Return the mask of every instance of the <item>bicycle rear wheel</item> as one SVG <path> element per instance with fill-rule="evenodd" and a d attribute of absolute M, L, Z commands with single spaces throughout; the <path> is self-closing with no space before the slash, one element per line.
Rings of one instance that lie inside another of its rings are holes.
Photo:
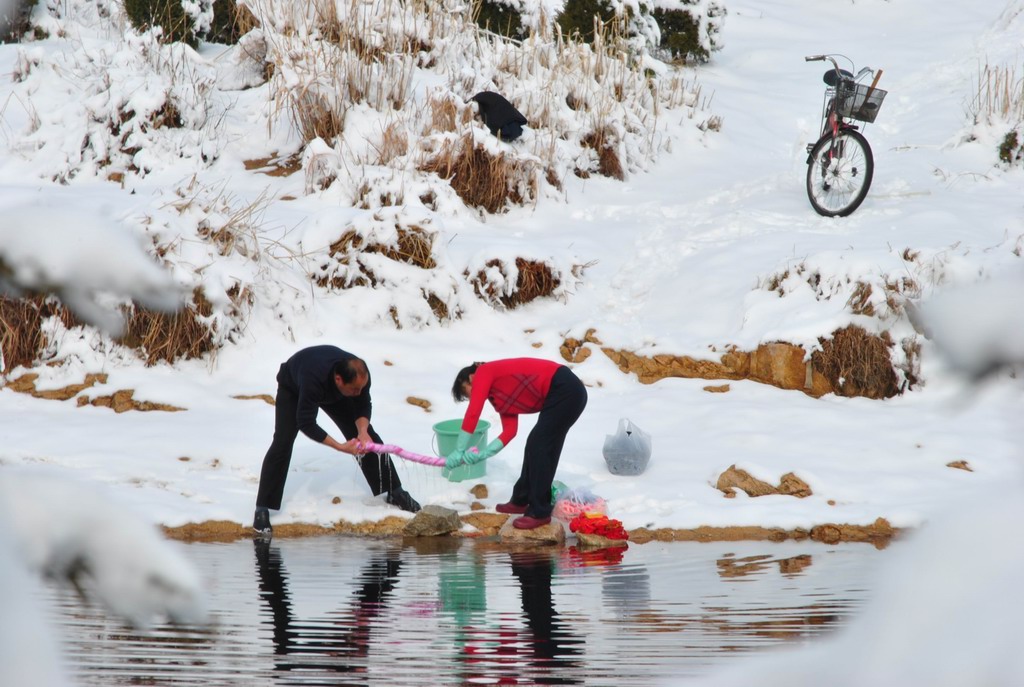
<path fill-rule="evenodd" d="M 809 160 L 806 181 L 807 193 L 811 204 L 817 213 L 825 217 L 847 216 L 856 210 L 866 197 L 872 181 L 874 164 L 872 152 L 868 143 L 862 134 L 851 129 L 841 130 L 835 138 L 831 133 L 822 138 L 812 149 Z"/>

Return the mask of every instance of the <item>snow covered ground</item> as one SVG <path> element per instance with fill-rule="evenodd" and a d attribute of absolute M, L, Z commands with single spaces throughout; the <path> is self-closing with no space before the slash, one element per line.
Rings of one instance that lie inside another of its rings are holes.
<path fill-rule="evenodd" d="M 60 388 L 101 371 L 107 380 L 78 394 L 86 400 L 133 388 L 135 399 L 185 408 L 184 412 L 125 412 L 0 390 L 0 473 L 74 478 L 101 488 L 144 522 L 173 526 L 213 519 L 250 522 L 261 461 L 274 429 L 272 406 L 236 395 L 274 394 L 277 366 L 299 347 L 330 342 L 365 358 L 373 374 L 374 425 L 387 442 L 429 454 L 433 423 L 462 416 L 449 391 L 457 369 L 474 361 L 527 355 L 559 359 L 559 344 L 592 328 L 606 347 L 713 359 L 713 351 L 783 341 L 812 348 L 837 328 L 852 324 L 920 343 L 918 385 L 887 401 L 801 394 L 747 381 L 732 382 L 728 393 L 707 393 L 705 380 L 669 379 L 647 386 L 622 373 L 599 349 L 573 369 L 589 386 L 590 403 L 567 441 L 557 479 L 598 493 L 627 528 L 726 525 L 809 527 L 822 522 L 868 524 L 881 516 L 897 527 L 919 528 L 962 501 L 1016 501 L 1021 485 L 1020 380 L 1005 370 L 977 386 L 960 372 L 994 359 L 1020 361 L 1019 260 L 1024 244 L 1024 168 L 998 162 L 997 146 L 1019 119 L 980 116 L 979 87 L 987 66 L 1021 72 L 1024 2 L 988 0 L 941 9 L 924 0 L 862 0 L 824 5 L 806 0 L 729 2 L 722 49 L 708 65 L 684 72 L 706 106 L 664 109 L 651 150 L 636 154 L 624 180 L 563 174 L 561 191 L 545 185 L 533 203 L 494 216 L 467 209 L 436 179 L 368 164 L 382 121 L 365 108 L 348 112 L 346 149 L 308 148 L 305 155 L 330 162 L 342 182 L 320 190 L 309 172 L 279 177 L 246 170 L 242 162 L 298 150 L 294 132 L 270 103 L 271 85 L 241 91 L 235 53 L 223 46 L 201 45 L 198 58 L 184 51 L 159 52 L 89 6 L 68 3 L 47 22 L 62 37 L 0 47 L 2 120 L 0 256 L 23 286 L 49 286 L 55 278 L 71 285 L 64 293 L 83 318 L 116 329 L 115 295 L 135 294 L 157 307 L 201 285 L 216 312 L 224 345 L 213 357 L 149 367 L 93 329 L 66 329 L 51 321 L 50 366 L 37 366 L 37 388 Z M 890 91 L 876 123 L 865 130 L 876 158 L 875 182 L 864 205 L 848 219 L 824 219 L 813 213 L 804 194 L 805 148 L 819 128 L 823 67 L 802 57 L 827 51 L 885 71 L 879 86 Z M 402 513 L 370 495 L 352 459 L 299 437 L 278 523 L 375 520 Z M 385 286 L 327 291 L 313 284 L 326 267 L 325 249 L 351 227 L 378 237 L 400 225 L 436 230 L 435 268 L 425 270 L 381 259 L 371 264 Z M 477 298 L 466 278 L 495 259 L 546 259 L 565 273 L 585 264 L 579 283 L 564 283 L 560 296 L 503 312 Z M 109 181 L 100 150 L 114 139 L 96 123 L 99 112 L 151 109 L 166 92 L 175 92 L 186 127 L 165 135 L 136 131 L 151 146 L 136 159 L 150 171 Z M 904 311 L 886 308 L 884 284 L 906 279 L 904 295 L 923 303 L 980 281 L 1012 285 L 930 313 L 937 341 L 917 337 Z M 602 443 L 626 416 L 654 438 L 651 467 L 640 477 L 611 476 L 602 459 Z M 719 473 L 734 464 L 773 484 L 790 471 L 811 485 L 812 497 L 726 498 L 713 487 Z M 420 502 L 468 509 L 470 483 L 449 483 L 433 468 L 401 465 L 407 487 Z M 486 466 L 491 504 L 505 500 L 518 473 L 529 417 L 517 439 Z M 378 192 L 404 192 L 403 205 L 362 209 L 353 201 L 361 179 Z M 464 97 L 491 86 L 492 65 L 465 64 Z M 875 317 L 854 313 L 848 303 L 859 281 L 874 285 Z M 133 234 L 163 252 L 171 268 L 160 274 L 124 238 Z M 527 78 L 501 89 L 513 102 L 530 103 L 548 84 Z M 411 100 L 427 98 L 446 73 L 415 69 Z M 435 292 L 462 316 L 442 324 L 431 319 L 423 292 Z M 201 238 L 202 227 L 239 227 L 230 250 Z M 231 315 L 233 288 L 252 293 L 252 309 Z M 541 150 L 545 132 L 529 130 L 519 146 Z M 185 85 L 166 76 L 174 64 L 193 70 Z M 417 199 L 428 189 L 438 194 L 432 208 Z M 1007 540 L 996 526 L 985 533 L 1002 546 Z M 409 396 L 430 401 L 430 412 L 407 402 Z M 719 131 L 698 125 L 719 116 Z M 946 467 L 965 460 L 972 472 Z M 112 240 L 102 228 L 125 228 Z"/>

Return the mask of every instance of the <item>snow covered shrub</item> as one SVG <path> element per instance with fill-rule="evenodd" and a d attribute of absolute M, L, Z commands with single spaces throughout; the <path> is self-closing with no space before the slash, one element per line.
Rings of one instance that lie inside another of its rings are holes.
<path fill-rule="evenodd" d="M 999 159 L 1006 164 L 1010 164 L 1024 160 L 1024 144 L 1020 143 L 1020 138 L 1016 129 L 1007 133 L 999 147 Z"/>
<path fill-rule="evenodd" d="M 190 302 L 177 312 L 169 313 L 150 310 L 132 304 L 124 307 L 126 324 L 124 334 L 116 341 L 120 344 L 136 350 L 150 366 L 162 361 L 170 363 L 180 359 L 194 359 L 216 350 L 233 332 L 223 331 L 224 317 L 219 317 L 201 288 L 195 288 Z M 228 293 L 239 308 L 250 303 L 252 295 L 236 287 Z"/>
<path fill-rule="evenodd" d="M 258 26 L 258 22 L 245 4 L 236 4 L 236 0 L 213 0 L 212 7 L 212 18 L 210 27 L 203 37 L 210 42 L 231 45 L 237 44 L 240 38 L 249 31 Z"/>
<path fill-rule="evenodd" d="M 160 39 L 163 43 L 182 42 L 194 48 L 198 46 L 198 32 L 195 15 L 187 10 L 182 0 L 124 0 L 125 11 L 132 25 L 141 33 L 157 27 L 161 28 Z"/>
<path fill-rule="evenodd" d="M 870 334 L 861 327 L 852 325 L 833 332 L 830 337 L 819 339 L 821 349 L 812 353 L 811 358 L 813 367 L 828 379 L 836 393 L 843 396 L 861 396 L 874 399 L 889 398 L 902 392 L 890 352 L 894 342 L 886 331 L 879 335 Z"/>
<path fill-rule="evenodd" d="M 447 270 L 440 268 L 433 251 L 437 233 L 427 228 L 430 219 L 417 223 L 402 215 L 400 208 L 389 208 L 382 211 L 362 215 L 345 228 L 344 233 L 329 245 L 325 253 L 313 256 L 310 271 L 311 278 L 319 287 L 334 291 L 364 289 L 375 299 L 381 312 L 386 312 L 397 328 L 422 326 L 459 317 L 462 311 L 457 302 L 458 286 Z"/>
<path fill-rule="evenodd" d="M 575 265 L 566 273 L 552 266 L 545 261 L 516 257 L 511 265 L 504 259 L 495 258 L 488 260 L 472 274 L 468 271 L 464 274 L 469 280 L 477 296 L 494 307 L 510 310 L 540 298 L 565 296 L 567 292 L 564 282 L 571 280 L 576 283 L 582 275 L 583 265 Z"/>
<path fill-rule="evenodd" d="M 508 0 L 475 0 L 473 4 L 473 15 L 477 24 L 482 28 L 506 37 L 516 37 L 524 32 L 520 3 L 516 3 Z"/>
<path fill-rule="evenodd" d="M 20 0 L 4 5 L 9 11 L 5 16 L 0 16 L 0 44 L 7 43 L 18 43 L 28 34 L 32 27 L 31 22 L 31 17 L 33 10 L 37 4 L 37 0 Z"/>
<path fill-rule="evenodd" d="M 524 205 L 536 197 L 538 165 L 532 160 L 519 158 L 476 141 L 470 132 L 456 141 L 446 140 L 438 151 L 421 164 L 419 170 L 434 174 L 448 181 L 457 194 L 467 206 L 481 208 L 491 214 L 499 212 L 509 204 Z"/>
<path fill-rule="evenodd" d="M 967 140 L 989 142 L 995 137 L 998 157 L 1005 164 L 1011 164 L 1024 160 L 1024 147 L 1021 143 L 1021 133 L 1024 129 L 1024 78 L 1018 78 L 1016 71 L 1013 67 L 992 67 L 986 64 L 979 75 L 975 96 L 967 107 L 974 128 Z"/>
<path fill-rule="evenodd" d="M 660 30 L 660 39 L 658 46 L 671 59 L 677 59 L 689 62 L 705 63 L 709 61 L 712 52 L 722 49 L 720 34 L 726 11 L 724 5 L 714 0 L 654 0 L 653 16 Z"/>
<path fill-rule="evenodd" d="M 34 363 L 40 359 L 48 344 L 47 337 L 43 328 L 44 321 L 51 317 L 57 317 L 68 327 L 75 326 L 77 321 L 68 309 L 54 296 L 37 295 L 20 298 L 11 298 L 0 294 L 0 374 L 6 374 L 18 366 L 32 367 Z"/>
<path fill-rule="evenodd" d="M 556 17 L 556 22 L 565 36 L 570 37 L 577 36 L 585 42 L 592 43 L 600 30 L 595 24 L 614 27 L 620 35 L 624 33 L 625 23 L 628 19 L 621 10 L 621 4 L 615 0 L 566 0 L 562 10 Z"/>
<path fill-rule="evenodd" d="M 384 265 L 379 260 L 367 256 L 381 256 L 391 261 L 428 270 L 435 268 L 437 264 L 433 256 L 433 245 L 437 234 L 416 225 L 403 226 L 395 223 L 390 232 L 380 223 L 384 218 L 377 217 L 373 226 L 368 230 L 349 229 L 328 247 L 326 258 L 314 273 L 314 280 L 321 287 L 339 290 L 387 283 L 391 267 L 385 265 L 383 270 L 375 270 L 374 265 Z"/>
<path fill-rule="evenodd" d="M 567 0 L 556 21 L 566 36 L 577 35 L 591 44 L 600 32 L 624 39 L 635 51 L 645 52 L 649 49 L 663 53 L 667 58 L 707 63 L 712 52 L 721 49 L 720 33 L 726 12 L 719 0 Z"/>
<path fill-rule="evenodd" d="M 585 147 L 595 151 L 597 158 L 597 172 L 604 176 L 624 181 L 625 176 L 617 149 L 617 137 L 610 128 L 606 127 L 589 133 L 582 142 Z M 586 175 L 586 170 L 578 169 L 577 174 L 581 176 Z"/>

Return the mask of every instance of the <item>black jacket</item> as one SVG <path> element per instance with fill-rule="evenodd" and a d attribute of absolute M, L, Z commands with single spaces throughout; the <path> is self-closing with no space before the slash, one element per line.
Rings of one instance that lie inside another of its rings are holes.
<path fill-rule="evenodd" d="M 507 100 L 502 96 L 494 92 L 484 91 L 473 96 L 471 100 L 478 103 L 481 117 L 491 133 L 507 141 L 514 140 L 522 134 L 522 125 L 528 124 L 527 119 Z"/>
<path fill-rule="evenodd" d="M 372 408 L 369 379 L 360 396 L 346 397 L 341 394 L 334 382 L 333 369 L 337 362 L 358 357 L 334 346 L 322 345 L 302 349 L 296 353 L 281 366 L 277 379 L 279 385 L 297 396 L 296 422 L 298 429 L 315 442 L 322 443 L 328 434 L 315 422 L 320 407 L 340 403 L 349 405 L 354 418 L 364 417 L 370 420 Z"/>

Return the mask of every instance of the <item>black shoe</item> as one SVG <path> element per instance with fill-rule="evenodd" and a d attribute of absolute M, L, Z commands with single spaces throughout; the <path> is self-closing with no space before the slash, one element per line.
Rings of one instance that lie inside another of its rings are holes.
<path fill-rule="evenodd" d="M 256 535 L 267 538 L 272 538 L 272 528 L 269 516 L 269 510 L 260 508 L 256 510 L 254 516 L 253 529 Z"/>
<path fill-rule="evenodd" d="M 388 493 L 385 501 L 389 504 L 394 505 L 405 511 L 415 513 L 420 511 L 421 507 L 419 503 L 411 497 L 409 493 L 403 489 L 395 489 Z"/>

